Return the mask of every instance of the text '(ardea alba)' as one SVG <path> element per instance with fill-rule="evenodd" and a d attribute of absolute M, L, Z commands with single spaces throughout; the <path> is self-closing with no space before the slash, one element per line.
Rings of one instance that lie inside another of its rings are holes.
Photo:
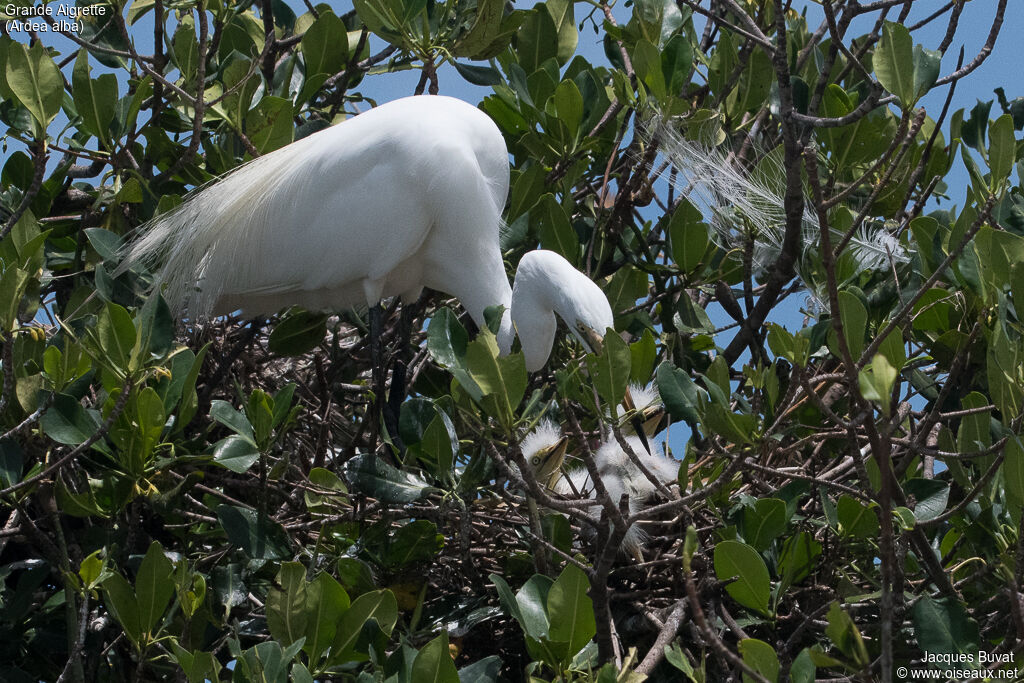
<path fill-rule="evenodd" d="M 601 289 L 554 252 L 534 251 L 522 258 L 513 291 L 506 276 L 499 244 L 502 212 L 509 187 L 509 154 L 499 129 L 483 112 L 460 100 L 441 96 L 418 96 L 392 101 L 254 160 L 194 194 L 174 210 L 153 220 L 130 249 L 123 270 L 138 262 L 163 264 L 159 277 L 172 310 L 197 320 L 241 310 L 246 315 L 270 314 L 295 304 L 311 310 L 335 310 L 364 303 L 372 307 L 391 295 L 415 302 L 424 286 L 456 297 L 481 328 L 486 307 L 500 304 L 506 308 L 497 337 L 501 353 L 509 353 L 516 330 L 521 338 L 528 371 L 541 368 L 550 354 L 558 314 L 583 343 L 597 339 L 613 324 L 611 308 Z"/>

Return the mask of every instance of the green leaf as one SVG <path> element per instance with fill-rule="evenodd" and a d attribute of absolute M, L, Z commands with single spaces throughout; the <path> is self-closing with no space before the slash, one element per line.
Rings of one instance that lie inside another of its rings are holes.
<path fill-rule="evenodd" d="M 101 350 L 106 354 L 106 358 L 118 369 L 125 370 L 129 367 L 129 363 L 136 340 L 136 330 L 133 320 L 125 308 L 113 303 L 107 303 L 105 310 L 97 319 L 96 330 Z"/>
<path fill-rule="evenodd" d="M 632 53 L 632 62 L 637 76 L 644 84 L 653 96 L 659 99 L 665 99 L 668 95 L 667 87 L 662 67 L 662 58 L 656 46 L 646 39 L 642 38 L 637 41 Z"/>
<path fill-rule="evenodd" d="M 502 661 L 500 657 L 496 655 L 490 655 L 460 669 L 458 673 L 460 683 L 498 683 L 499 679 L 499 675 L 502 667 Z"/>
<path fill-rule="evenodd" d="M 947 506 L 950 492 L 950 486 L 948 482 L 936 479 L 913 478 L 903 484 L 904 492 L 916 498 L 916 504 L 914 508 L 914 517 L 919 521 L 927 521 L 937 517 L 944 512 Z"/>
<path fill-rule="evenodd" d="M 563 65 L 569 62 L 575 51 L 578 40 L 578 35 L 574 15 L 574 0 L 547 0 L 545 7 L 551 17 L 557 33 L 557 48 L 556 55 L 559 65 Z"/>
<path fill-rule="evenodd" d="M 56 116 L 60 109 L 63 96 L 63 79 L 57 66 L 47 53 L 41 41 L 36 41 L 32 47 L 19 43 L 12 44 L 8 50 L 6 69 L 7 84 L 18 100 L 32 115 L 37 124 L 37 137 L 42 137 L 44 129 Z"/>
<path fill-rule="evenodd" d="M 989 427 L 991 419 L 990 414 L 986 411 L 966 415 L 961 418 L 960 424 L 957 434 L 957 448 L 960 453 L 974 453 L 988 449 L 992 444 L 992 439 Z M 962 409 L 969 410 L 989 405 L 988 399 L 982 393 L 974 391 L 970 393 L 961 400 Z"/>
<path fill-rule="evenodd" d="M 442 631 L 441 635 L 435 638 L 420 649 L 413 662 L 411 670 L 411 681 L 427 683 L 460 683 L 459 675 L 454 664 L 449 647 L 448 631 Z"/>
<path fill-rule="evenodd" d="M 977 624 L 969 617 L 965 608 L 958 602 L 945 598 L 937 600 L 924 593 L 911 609 L 911 615 L 918 646 L 922 651 L 936 653 L 976 653 L 981 642 Z"/>
<path fill-rule="evenodd" d="M 143 632 L 140 620 L 140 614 L 138 602 L 132 588 L 125 578 L 115 573 L 104 580 L 103 585 L 107 606 L 120 624 L 125 634 L 137 648 L 141 641 Z"/>
<path fill-rule="evenodd" d="M 859 359 L 863 351 L 867 322 L 867 311 L 859 297 L 852 293 L 844 290 L 838 293 L 840 317 L 843 328 L 843 332 L 850 354 L 855 361 Z M 837 342 L 833 349 L 836 356 L 841 356 Z M 830 331 L 830 342 L 834 342 L 834 333 Z"/>
<path fill-rule="evenodd" d="M 309 655 L 311 664 L 316 665 L 329 645 L 333 642 L 340 619 L 350 606 L 349 596 L 340 583 L 326 572 L 321 572 L 314 580 L 307 585 L 308 607 L 308 623 L 303 650 Z"/>
<path fill-rule="evenodd" d="M 737 541 L 728 540 L 717 543 L 714 553 L 714 566 L 717 578 L 722 581 L 728 581 L 737 578 L 725 587 L 730 596 L 740 604 L 763 614 L 769 614 L 770 580 L 766 565 L 753 547 Z"/>
<path fill-rule="evenodd" d="M 524 357 L 520 352 L 504 357 L 500 357 L 495 336 L 485 329 L 468 345 L 466 353 L 466 366 L 472 378 L 485 397 L 493 396 L 498 414 L 492 415 L 502 421 L 506 426 L 511 424 L 516 409 L 522 400 L 527 384 L 527 376 Z"/>
<path fill-rule="evenodd" d="M 1013 122 L 1011 114 L 1003 114 L 990 125 L 989 132 L 989 164 L 991 172 L 991 186 L 994 192 L 1008 179 L 1016 157 L 1016 145 Z"/>
<path fill-rule="evenodd" d="M 271 351 L 276 354 L 284 356 L 297 356 L 302 355 L 316 348 L 323 340 L 326 334 L 326 324 L 327 318 L 326 314 L 312 312 L 301 309 L 297 309 L 290 312 L 276 324 L 269 338 L 268 344 Z"/>
<path fill-rule="evenodd" d="M 18 312 L 30 280 L 29 274 L 21 269 L 13 266 L 6 269 L 0 277 L 0 327 L 5 332 L 11 331 L 18 323 Z"/>
<path fill-rule="evenodd" d="M 686 372 L 676 367 L 669 361 L 663 361 L 657 370 L 656 380 L 660 394 L 665 406 L 673 420 L 684 420 L 693 427 L 700 421 L 701 417 L 698 411 L 701 404 L 701 391 Z"/>
<path fill-rule="evenodd" d="M 683 273 L 693 274 L 707 251 L 709 240 L 708 226 L 704 223 L 702 214 L 692 203 L 684 199 L 673 214 L 669 226 L 669 234 L 671 243 L 673 260 Z"/>
<path fill-rule="evenodd" d="M 266 96 L 246 115 L 245 122 L 246 133 L 255 148 L 262 154 L 268 153 L 284 146 L 292 142 L 294 130 L 292 119 L 292 104 L 290 100 L 274 96 Z"/>
<path fill-rule="evenodd" d="M 871 363 L 859 373 L 858 378 L 859 387 L 864 398 L 879 403 L 883 412 L 887 414 L 890 408 L 893 388 L 895 381 L 898 376 L 898 371 L 882 353 L 878 353 L 873 358 Z"/>
<path fill-rule="evenodd" d="M 24 457 L 23 452 L 20 446 L 16 441 L 9 439 L 0 440 L 0 488 L 5 488 L 11 486 L 21 480 L 24 463 Z"/>
<path fill-rule="evenodd" d="M 476 16 L 469 30 L 460 36 L 454 47 L 453 52 L 455 56 L 476 59 L 493 43 L 500 33 L 505 3 L 501 0 L 480 0 L 477 4 Z"/>
<path fill-rule="evenodd" d="M 913 54 L 914 96 L 916 101 L 925 95 L 931 88 L 937 79 L 940 72 L 942 53 L 924 48 L 921 44 L 914 45 Z"/>
<path fill-rule="evenodd" d="M 199 58 L 199 46 L 193 22 L 183 22 L 182 21 L 175 30 L 171 43 L 171 55 L 185 82 L 190 82 L 197 73 Z"/>
<path fill-rule="evenodd" d="M 424 562 L 436 556 L 444 546 L 445 542 L 444 535 L 439 533 L 435 523 L 428 520 L 415 520 L 399 528 L 392 538 L 391 543 L 383 558 L 383 562 L 386 566 L 397 568 L 420 562 Z"/>
<path fill-rule="evenodd" d="M 571 136 L 575 139 L 579 132 L 579 128 L 583 118 L 584 106 L 583 98 L 576 84 L 570 80 L 563 80 L 557 87 L 553 96 L 555 107 L 560 121 L 566 125 Z"/>
<path fill-rule="evenodd" d="M 528 13 L 521 24 L 517 32 L 516 51 L 519 63 L 528 75 L 536 71 L 542 63 L 549 59 L 557 57 L 559 49 L 558 30 L 548 11 L 542 6 L 537 6 L 534 10 Z"/>
<path fill-rule="evenodd" d="M 911 107 L 918 100 L 914 80 L 914 64 L 913 43 L 908 29 L 901 24 L 887 21 L 883 25 L 882 36 L 872 60 L 876 76 L 883 87 L 900 99 L 901 105 L 904 109 Z"/>
<path fill-rule="evenodd" d="M 246 438 L 255 445 L 255 436 L 252 425 L 244 414 L 236 410 L 230 403 L 218 399 L 211 402 L 210 418 L 226 426 L 237 434 Z"/>
<path fill-rule="evenodd" d="M 764 498 L 756 501 L 753 507 L 745 507 L 743 511 L 743 527 L 744 539 L 758 551 L 763 551 L 767 549 L 773 540 L 785 532 L 787 524 L 786 504 L 783 500 L 776 498 Z"/>
<path fill-rule="evenodd" d="M 40 424 L 45 434 L 56 442 L 67 445 L 78 445 L 90 438 L 99 428 L 101 422 L 98 416 L 93 412 L 88 411 L 74 398 L 65 394 L 57 394 L 53 403 L 40 420 Z"/>
<path fill-rule="evenodd" d="M 838 602 L 832 602 L 827 617 L 828 625 L 825 630 L 826 634 L 844 654 L 852 659 L 861 667 L 867 666 L 871 661 L 861 634 L 851 618 L 846 612 L 842 610 Z M 940 650 L 931 650 L 935 653 Z"/>
<path fill-rule="evenodd" d="M 259 459 L 259 451 L 253 441 L 241 435 L 234 434 L 218 442 L 214 449 L 213 460 L 227 469 L 240 474 L 245 472 Z"/>
<path fill-rule="evenodd" d="M 800 532 L 784 540 L 777 564 L 778 572 L 781 576 L 783 584 L 787 587 L 801 581 L 809 576 L 816 567 L 815 562 L 822 552 L 822 546 L 809 532 Z"/>
<path fill-rule="evenodd" d="M 843 537 L 864 538 L 872 538 L 878 533 L 879 525 L 877 516 L 874 511 L 873 507 L 864 504 L 852 497 L 844 494 L 839 499 L 837 505 L 837 512 L 840 525 L 840 532 Z"/>
<path fill-rule="evenodd" d="M 266 606 L 267 625 L 272 636 L 286 647 L 306 635 L 310 618 L 307 592 L 306 571 L 302 564 L 297 562 L 287 562 L 281 564 L 274 584 L 267 593 Z"/>
<path fill-rule="evenodd" d="M 552 194 L 548 193 L 542 196 L 535 207 L 531 211 L 531 215 L 537 214 L 540 222 L 539 233 L 542 248 L 555 252 L 566 258 L 574 267 L 578 266 L 579 254 L 579 240 L 571 225 L 568 215 Z"/>
<path fill-rule="evenodd" d="M 283 527 L 275 521 L 265 518 L 261 519 L 255 510 L 226 505 L 217 506 L 216 514 L 231 544 L 238 546 L 249 558 L 267 560 L 282 560 L 291 556 L 290 542 L 287 533 Z"/>
<path fill-rule="evenodd" d="M 549 577 L 535 573 L 516 594 L 515 599 L 520 615 L 520 624 L 527 636 L 536 640 L 548 637 L 550 625 L 547 609 L 548 596 L 553 582 Z"/>
<path fill-rule="evenodd" d="M 436 489 L 430 486 L 421 478 L 413 474 L 396 469 L 373 454 L 360 454 L 345 463 L 345 474 L 352 486 L 353 490 L 378 499 L 385 503 L 409 503 L 420 499 Z"/>
<path fill-rule="evenodd" d="M 1018 437 L 1011 437 L 1006 444 L 1004 455 L 1004 460 L 1002 466 L 1007 496 L 1011 501 L 1018 505 L 1024 505 L 1024 446 Z"/>
<path fill-rule="evenodd" d="M 348 41 L 338 39 L 348 32 L 344 24 L 332 11 L 320 11 L 318 19 L 305 31 L 301 41 L 301 47 L 305 65 L 307 78 L 317 74 L 333 75 L 343 69 L 348 59 Z"/>
<path fill-rule="evenodd" d="M 780 666 L 778 657 L 773 647 L 760 639 L 746 638 L 739 641 L 738 647 L 744 662 L 767 679 L 773 683 L 777 682 Z M 745 683 L 755 680 L 744 672 L 743 679 Z"/>
<path fill-rule="evenodd" d="M 85 129 L 95 135 L 102 145 L 109 146 L 109 127 L 114 118 L 115 107 L 118 97 L 116 75 L 109 73 L 102 74 L 95 78 L 91 77 L 86 49 L 80 49 L 72 74 L 73 95 L 76 109 L 82 118 Z"/>
<path fill-rule="evenodd" d="M 794 660 L 789 673 L 792 683 L 814 683 L 816 676 L 816 667 L 811 655 L 811 648 L 804 648 Z"/>
<path fill-rule="evenodd" d="M 590 585 L 585 573 L 574 564 L 567 564 L 548 592 L 547 611 L 550 627 L 548 636 L 551 640 L 568 643 L 566 664 L 596 635 L 596 624 L 592 601 L 587 594 Z"/>
<path fill-rule="evenodd" d="M 613 409 L 622 402 L 629 380 L 631 365 L 631 354 L 628 344 L 613 330 L 608 330 L 604 337 L 604 347 L 599 355 L 588 354 L 586 358 L 593 383 L 599 395 L 606 405 Z"/>
<path fill-rule="evenodd" d="M 171 578 L 173 567 L 170 561 L 164 554 L 163 548 L 159 542 L 153 541 L 149 547 L 140 565 L 136 580 L 136 594 L 140 627 L 146 633 L 153 635 L 153 629 L 163 614 L 174 592 L 174 584 Z"/>
<path fill-rule="evenodd" d="M 657 351 L 655 338 L 649 327 L 645 328 L 640 339 L 630 345 L 631 362 L 630 367 L 630 381 L 641 384 L 647 384 L 651 376 L 657 356 Z"/>
<path fill-rule="evenodd" d="M 332 644 L 328 664 L 334 665 L 348 661 L 361 661 L 366 659 L 365 653 L 355 650 L 364 626 L 370 619 L 374 619 L 385 634 L 389 636 L 398 618 L 397 602 L 393 593 L 389 590 L 377 590 L 360 595 L 343 615 L 337 627 L 337 634 Z"/>

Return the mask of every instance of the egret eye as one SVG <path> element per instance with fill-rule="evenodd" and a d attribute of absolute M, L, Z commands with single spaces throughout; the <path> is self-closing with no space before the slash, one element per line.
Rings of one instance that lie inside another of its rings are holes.
<path fill-rule="evenodd" d="M 536 455 L 531 457 L 531 463 L 535 466 L 539 465 L 542 461 L 542 459 L 538 456 Z"/>

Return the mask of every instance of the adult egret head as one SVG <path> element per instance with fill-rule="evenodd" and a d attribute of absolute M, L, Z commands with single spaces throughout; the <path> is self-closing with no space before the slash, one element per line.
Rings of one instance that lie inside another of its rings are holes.
<path fill-rule="evenodd" d="M 254 160 L 194 194 L 177 208 L 154 219 L 129 249 L 120 273 L 138 263 L 163 264 L 158 279 L 174 312 L 197 319 L 239 311 L 247 315 L 272 314 L 292 304 L 312 310 L 335 310 L 364 303 L 372 307 L 390 295 L 415 302 L 424 286 L 456 297 L 479 326 L 485 326 L 484 309 L 495 304 L 506 307 L 496 338 L 505 355 L 511 350 L 515 318 L 530 371 L 544 365 L 554 340 L 556 312 L 569 324 L 571 332 L 590 346 L 613 324 L 611 310 L 602 290 L 555 253 L 532 251 L 521 259 L 514 295 L 505 273 L 499 242 L 501 216 L 509 186 L 509 156 L 500 130 L 483 112 L 461 100 L 440 96 L 418 96 L 389 102 Z"/>
<path fill-rule="evenodd" d="M 599 287 L 558 254 L 545 250 L 535 250 L 523 256 L 518 266 L 511 301 L 511 320 L 520 337 L 527 370 L 533 372 L 544 366 L 550 354 L 557 326 L 556 314 L 563 319 L 574 336 L 589 350 L 597 350 L 605 331 L 613 326 L 613 315 L 607 298 Z"/>

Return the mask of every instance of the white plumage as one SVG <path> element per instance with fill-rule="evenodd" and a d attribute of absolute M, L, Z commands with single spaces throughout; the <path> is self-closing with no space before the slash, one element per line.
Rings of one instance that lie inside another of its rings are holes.
<path fill-rule="evenodd" d="M 501 351 L 510 352 L 515 314 L 530 370 L 541 368 L 550 353 L 556 311 L 578 336 L 582 326 L 601 334 L 613 323 L 609 305 L 600 289 L 555 253 L 539 251 L 524 256 L 515 297 L 506 276 L 499 244 L 501 216 L 509 186 L 508 152 L 500 131 L 484 113 L 461 100 L 437 95 L 404 98 L 375 108 L 252 161 L 190 196 L 180 207 L 154 219 L 128 251 L 121 272 L 138 263 L 162 264 L 159 276 L 168 303 L 176 313 L 198 320 L 235 311 L 250 315 L 270 314 L 295 304 L 311 310 L 335 310 L 354 305 L 375 305 L 383 298 L 395 296 L 414 302 L 424 286 L 455 296 L 480 327 L 484 325 L 484 308 L 500 304 L 506 308 L 497 337 Z"/>
<path fill-rule="evenodd" d="M 642 511 L 646 503 L 656 496 L 658 489 L 613 438 L 604 442 L 594 454 L 594 461 L 599 476 L 613 503 L 617 505 L 624 493 L 629 495 L 629 514 L 634 515 Z M 522 440 L 520 448 L 526 461 L 536 468 L 546 463 L 546 459 L 537 459 L 537 454 L 547 454 L 565 439 L 558 427 L 550 422 L 543 422 Z M 648 453 L 639 438 L 631 436 L 625 439 L 637 457 L 659 482 L 671 488 L 678 476 L 679 463 L 673 459 Z M 589 472 L 583 467 L 562 474 L 553 485 L 554 491 L 567 497 L 596 499 L 596 490 Z M 642 551 L 648 536 L 636 523 L 628 528 L 620 547 L 635 558 L 642 559 Z M 589 513 L 596 519 L 600 513 L 593 511 Z"/>

